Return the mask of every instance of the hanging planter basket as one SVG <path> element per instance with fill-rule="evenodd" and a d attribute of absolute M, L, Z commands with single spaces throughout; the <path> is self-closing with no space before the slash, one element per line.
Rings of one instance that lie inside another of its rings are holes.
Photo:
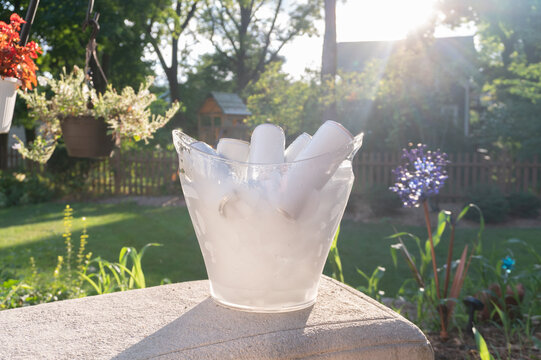
<path fill-rule="evenodd" d="M 112 135 L 107 135 L 107 125 L 103 118 L 96 118 L 92 116 L 67 116 L 60 120 L 64 140 L 69 156 L 73 157 L 90 158 L 109 157 L 114 147 L 115 143 Z"/>
<path fill-rule="evenodd" d="M 17 90 L 18 86 L 22 83 L 18 79 L 10 77 L 2 78 L 0 76 L 0 133 L 8 133 L 10 129 L 12 121 L 15 103 L 16 102 Z"/>

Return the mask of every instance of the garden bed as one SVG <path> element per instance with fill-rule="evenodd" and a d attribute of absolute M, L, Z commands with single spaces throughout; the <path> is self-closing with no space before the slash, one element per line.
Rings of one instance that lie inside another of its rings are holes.
<path fill-rule="evenodd" d="M 89 203 L 74 203 L 73 237 L 77 242 L 81 229 L 80 218 L 86 215 L 89 235 L 88 250 L 105 259 L 116 259 L 121 246 L 132 246 L 139 249 L 146 243 L 159 242 L 165 246 L 150 249 L 143 261 L 148 286 L 158 285 L 165 276 L 175 282 L 206 278 L 205 268 L 187 210 L 183 205 L 180 197 L 138 197 L 105 199 Z M 345 282 L 354 287 L 365 286 L 366 282 L 357 272 L 357 268 L 369 274 L 378 266 L 387 268 L 377 290 L 384 291 L 386 296 L 394 296 L 402 284 L 410 275 L 408 268 L 400 258 L 395 269 L 390 254 L 390 245 L 394 242 L 386 237 L 394 233 L 393 224 L 400 231 L 408 231 L 422 238 L 427 236 L 420 220 L 416 226 L 412 226 L 417 220 L 413 210 L 383 221 L 370 214 L 360 219 L 349 216 L 342 223 L 338 244 L 342 261 Z M 62 214 L 65 204 L 55 202 L 35 205 L 17 206 L 0 210 L 0 260 L 4 273 L 27 274 L 32 272 L 29 257 L 34 256 L 39 272 L 50 273 L 54 271 L 56 257 L 63 254 L 65 246 L 62 236 L 63 221 Z M 511 251 L 516 260 L 516 274 L 534 266 L 536 262 L 524 249 L 507 241 L 511 238 L 518 238 L 531 245 L 537 253 L 541 253 L 541 227 L 515 227 L 499 225 L 488 225 L 483 234 L 483 255 L 495 263 Z M 454 359 L 477 358 L 474 341 L 453 332 L 448 342 L 441 342 L 437 333 L 431 334 L 427 327 L 422 329 L 430 334 L 436 353 L 436 359 Z M 490 351 L 506 352 L 503 332 L 494 325 L 481 325 L 480 330 L 489 345 Z M 456 253 L 466 244 L 474 240 L 478 234 L 475 222 L 464 228 L 459 225 L 455 242 Z M 522 351 L 522 359 L 531 350 L 533 359 L 539 358 L 540 353 L 527 343 L 522 345 L 512 342 L 512 360 Z M 470 281 L 461 296 L 473 295 L 481 289 Z M 445 245 L 435 250 L 439 265 L 445 262 Z M 327 266 L 324 273 L 331 274 L 331 269 Z M 442 237 L 442 242 L 446 245 L 448 238 Z M 408 316 L 416 310 L 414 304 Z"/>
<path fill-rule="evenodd" d="M 496 353 L 502 359 L 512 360 L 537 359 L 541 359 L 541 351 L 535 348 L 531 342 L 524 344 L 520 344 L 515 337 L 511 345 L 510 352 L 510 356 L 505 345 L 506 341 L 502 331 L 493 325 L 480 325 L 478 327 L 489 347 L 490 353 L 497 358 Z M 435 352 L 435 360 L 448 360 L 481 359 L 474 339 L 472 335 L 464 334 L 461 336 L 456 332 L 451 334 L 451 338 L 446 341 L 442 341 L 438 333 L 428 333 L 427 336 L 432 345 Z M 541 331 L 535 335 L 541 342 Z"/>

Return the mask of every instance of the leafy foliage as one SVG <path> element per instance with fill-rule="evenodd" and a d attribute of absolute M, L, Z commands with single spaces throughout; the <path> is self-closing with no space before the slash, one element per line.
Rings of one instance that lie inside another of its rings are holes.
<path fill-rule="evenodd" d="M 186 107 L 185 111 L 182 115 L 182 129 L 188 134 L 193 134 L 195 137 L 197 133 L 198 120 L 197 113 L 211 91 L 234 92 L 234 87 L 233 80 L 228 76 L 227 72 L 220 63 L 215 62 L 215 57 L 211 54 L 205 54 L 199 58 L 198 62 L 192 67 L 188 69 L 186 75 L 187 79 L 180 89 L 180 96 Z M 167 143 L 170 144 L 170 130 L 166 135 Z"/>
<path fill-rule="evenodd" d="M 478 57 L 482 71 L 479 83 L 484 92 L 484 102 L 485 108 L 480 111 L 480 121 L 476 127 L 475 135 L 483 146 L 496 150 L 503 148 L 521 157 L 529 157 L 540 153 L 541 145 L 539 134 L 541 134 L 541 124 L 538 120 L 539 104 L 541 93 L 541 50 L 539 46 L 541 39 L 541 24 L 539 17 L 541 10 L 541 0 L 526 0 L 515 4 L 504 0 L 477 0 L 466 3 L 460 0 L 445 0 L 439 5 L 445 16 L 445 23 L 456 26 L 462 23 L 472 22 L 477 26 L 480 42 Z"/>
<path fill-rule="evenodd" d="M 497 223 L 505 220 L 509 213 L 509 203 L 498 187 L 492 186 L 476 186 L 468 191 L 467 200 L 470 203 L 474 203 L 482 209 L 484 218 L 487 223 Z M 471 220 L 479 222 L 480 218 L 478 213 L 468 213 L 466 217 Z"/>
<path fill-rule="evenodd" d="M 248 84 L 257 80 L 267 65 L 279 59 L 279 53 L 285 45 L 298 36 L 315 34 L 314 21 L 320 18 L 320 1 L 298 1 L 287 5 L 285 1 L 263 0 L 250 1 L 240 0 L 221 0 L 217 1 L 206 1 L 206 5 L 199 28 L 208 38 L 214 47 L 216 56 L 234 78 L 236 92 L 242 92 Z"/>
<path fill-rule="evenodd" d="M 79 247 L 76 258 L 72 256 L 73 250 L 71 234 L 72 224 L 72 208 L 67 204 L 64 213 L 64 231 L 62 236 L 65 240 L 65 254 L 57 256 L 56 266 L 52 274 L 42 272 L 38 270 L 34 258 L 30 256 L 31 274 L 16 275 L 7 273 L 0 273 L 3 284 L 0 288 L 0 309 L 6 309 L 55 301 L 86 296 L 86 292 L 81 278 L 73 276 L 75 271 L 85 271 L 88 266 L 92 253 L 87 253 L 86 248 L 88 236 L 86 230 L 86 221 L 83 217 L 83 231 L 80 237 Z M 71 268 L 74 261 L 75 269 Z"/>
<path fill-rule="evenodd" d="M 376 217 L 382 216 L 389 215 L 395 212 L 402 207 L 402 203 L 400 199 L 397 194 L 391 191 L 387 186 L 381 185 L 375 185 L 368 191 L 366 195 L 369 207 Z"/>
<path fill-rule="evenodd" d="M 363 124 L 359 121 L 360 117 L 358 106 L 359 102 L 369 101 L 373 96 L 378 82 L 377 75 L 370 67 L 362 73 L 347 73 L 339 72 L 335 81 L 322 81 L 318 72 L 306 71 L 303 77 L 299 80 L 295 80 L 281 70 L 282 62 L 270 63 L 256 82 L 252 82 L 244 91 L 247 95 L 247 105 L 253 115 L 247 120 L 248 124 L 254 126 L 266 122 L 274 122 L 287 129 L 288 134 L 298 134 L 303 131 L 312 132 L 319 128 L 324 107 L 328 106 L 335 98 L 328 94 L 336 94 L 336 102 L 339 121 L 354 132 L 361 131 Z"/>
<path fill-rule="evenodd" d="M 146 249 L 152 246 L 162 246 L 154 243 L 145 245 L 139 252 L 134 247 L 123 247 L 120 252 L 118 263 L 113 263 L 98 257 L 92 259 L 92 253 L 86 251 L 89 237 L 86 227 L 86 219 L 82 218 L 83 228 L 79 238 L 79 244 L 77 251 L 73 245 L 72 234 L 73 220 L 73 210 L 68 204 L 64 210 L 64 231 L 62 235 L 65 247 L 65 254 L 57 256 L 57 263 L 52 273 L 44 273 L 38 270 L 34 257 L 29 258 L 31 274 L 17 274 L 4 267 L 0 272 L 0 310 L 61 300 L 82 297 L 95 293 L 101 294 L 138 288 L 145 288 L 146 284 L 142 264 L 142 259 Z M 165 278 L 161 283 L 170 281 Z"/>
<path fill-rule="evenodd" d="M 340 231 L 340 226 L 338 228 L 332 242 L 330 249 L 329 255 L 329 259 L 331 263 L 332 269 L 332 277 L 339 281 L 344 282 L 344 278 L 343 274 L 341 261 L 337 245 L 338 238 Z"/>
<path fill-rule="evenodd" d="M 120 94 L 110 86 L 104 94 L 99 96 L 95 104 L 95 116 L 104 118 L 115 136 L 125 138 L 132 138 L 136 141 L 142 140 L 146 142 L 152 137 L 152 134 L 165 125 L 180 108 L 180 104 L 176 102 L 166 111 L 164 115 L 152 115 L 150 109 L 150 104 L 156 100 L 156 96 L 149 91 L 153 81 L 153 77 L 148 77 L 145 82 L 140 85 L 138 92 L 136 92 L 130 87 L 124 88 Z"/>
<path fill-rule="evenodd" d="M 51 187 L 50 179 L 44 177 L 40 175 L 33 174 L 0 172 L 0 207 L 6 207 L 16 205 L 20 205 L 43 202 L 51 199 L 53 195 Z"/>
<path fill-rule="evenodd" d="M 537 196 L 530 192 L 511 193 L 507 198 L 509 205 L 509 214 L 512 216 L 516 216 L 522 218 L 534 218 L 538 216 L 538 212 L 541 207 L 541 200 Z"/>
<path fill-rule="evenodd" d="M 384 267 L 379 266 L 372 272 L 371 276 L 369 276 L 361 270 L 357 268 L 357 273 L 359 274 L 366 280 L 367 284 L 366 286 L 361 286 L 357 288 L 359 290 L 378 301 L 381 301 L 381 298 L 384 293 L 382 290 L 379 290 L 379 282 L 384 275 L 386 270 Z"/>
<path fill-rule="evenodd" d="M 153 246 L 161 246 L 161 244 L 153 243 L 148 243 L 138 252 L 134 247 L 124 247 L 120 250 L 119 261 L 114 263 L 110 262 L 99 257 L 91 260 L 89 264 L 96 264 L 98 270 L 87 274 L 86 268 L 79 272 L 80 277 L 90 284 L 98 295 L 119 291 L 124 291 L 137 288 L 141 289 L 146 287 L 145 276 L 142 267 L 142 259 L 147 248 Z"/>
<path fill-rule="evenodd" d="M 137 0 L 129 3 L 140 10 L 132 13 L 132 31 L 139 35 L 142 41 L 157 57 L 160 65 L 165 73 L 169 84 L 169 93 L 171 101 L 180 101 L 179 69 L 182 61 L 189 53 L 188 47 L 180 49 L 180 37 L 188 34 L 190 23 L 199 19 L 199 9 L 205 0 L 192 0 L 188 1 L 176 0 L 155 0 L 150 2 L 145 0 Z M 168 66 L 166 56 L 167 52 L 163 50 L 166 46 L 170 46 L 171 51 L 169 53 L 170 58 Z"/>
<path fill-rule="evenodd" d="M 141 40 L 141 29 L 145 22 L 128 26 L 124 20 L 133 20 L 136 14 L 144 14 L 149 2 L 135 1 L 111 0 L 95 2 L 94 11 L 99 12 L 100 31 L 97 37 L 98 46 L 97 51 L 104 71 L 110 83 L 119 88 L 127 86 L 136 86 L 144 80 L 145 76 L 150 74 L 150 63 L 143 59 L 144 48 L 145 44 Z M 88 0 L 66 0 L 62 2 L 40 2 L 30 34 L 33 39 L 47 49 L 46 53 L 37 60 L 41 71 L 50 73 L 55 77 L 59 75 L 64 67 L 71 68 L 75 65 L 82 66 L 85 62 L 85 47 L 89 39 L 91 30 L 82 31 L 81 25 L 84 20 L 88 6 Z M 8 18 L 10 9 L 23 15 L 27 10 L 29 1 L 0 0 L 0 17 Z"/>
<path fill-rule="evenodd" d="M 454 309 L 467 276 L 471 260 L 474 253 L 480 254 L 481 248 L 481 235 L 485 225 L 482 219 L 479 233 L 471 251 L 468 251 L 468 244 L 464 247 L 460 259 L 452 265 L 452 259 L 454 244 L 455 228 L 457 224 L 472 208 L 479 210 L 475 205 L 467 205 L 454 220 L 450 211 L 441 211 L 438 216 L 437 228 L 433 232 L 428 219 L 428 209 L 425 201 L 424 208 L 427 221 L 428 240 L 422 246 L 421 241 L 417 236 L 407 233 L 396 233 L 388 238 L 393 239 L 398 239 L 400 242 L 391 246 L 391 253 L 395 267 L 397 263 L 397 254 L 399 250 L 407 263 L 413 275 L 413 279 L 404 283 L 402 291 L 406 291 L 406 286 L 415 283 L 413 293 L 417 303 L 417 313 L 418 321 L 421 321 L 428 316 L 433 319 L 437 318 L 435 313 L 439 314 L 441 334 L 443 339 L 449 336 L 447 332 Z M 448 250 L 443 289 L 440 289 L 440 285 L 435 256 L 435 249 L 440 243 L 443 235 L 448 226 L 451 232 Z M 419 253 L 419 261 L 414 259 L 402 238 L 414 239 Z M 425 273 L 431 262 L 433 266 L 432 278 L 428 280 Z M 430 311 L 435 314 L 431 315 L 426 311 L 426 302 L 430 303 Z M 455 268 L 455 273 L 452 282 L 450 281 L 453 266 Z"/>
<path fill-rule="evenodd" d="M 156 98 L 149 90 L 153 80 L 150 76 L 140 87 L 137 93 L 130 86 L 124 88 L 120 94 L 109 85 L 105 94 L 98 94 L 95 89 L 89 87 L 85 80 L 85 75 L 81 69 L 75 66 L 73 71 L 68 74 L 65 69 L 59 80 L 49 79 L 44 80 L 49 87 L 53 95 L 48 98 L 45 92 L 19 93 L 25 99 L 30 110 L 30 117 L 43 122 L 42 130 L 43 136 L 26 148 L 20 139 L 17 147 L 22 155 L 32 160 L 44 163 L 49 159 L 61 134 L 60 123 L 65 116 L 91 116 L 105 119 L 115 139 L 131 139 L 148 141 L 154 132 L 165 125 L 180 108 L 180 103 L 175 103 L 166 111 L 165 115 L 152 115 L 149 107 Z"/>
<path fill-rule="evenodd" d="M 276 62 L 268 66 L 257 82 L 250 86 L 248 91 L 250 95 L 247 99 L 247 106 L 253 114 L 247 120 L 247 124 L 253 126 L 267 122 L 272 122 L 282 127 L 287 134 L 297 134 L 303 131 L 309 131 L 319 122 L 319 118 L 310 120 L 308 111 L 317 94 L 314 84 L 307 82 L 291 80 L 288 75 L 280 71 L 282 64 L 281 62 Z"/>
<path fill-rule="evenodd" d="M 481 360 L 492 360 L 495 358 L 489 353 L 487 345 L 485 340 L 479 331 L 478 331 L 474 326 L 473 331 L 475 338 L 476 345 L 479 352 L 479 357 L 480 355 Z"/>
<path fill-rule="evenodd" d="M 473 269 L 476 273 L 477 280 L 469 285 L 470 291 L 477 292 L 475 296 L 484 303 L 484 307 L 478 317 L 478 321 L 488 322 L 500 330 L 505 338 L 505 343 L 500 348 L 506 352 L 506 356 L 510 358 L 516 350 L 512 344 L 518 342 L 520 350 L 520 358 L 531 358 L 535 342 L 535 334 L 539 327 L 537 316 L 541 310 L 541 270 L 537 264 L 526 266 L 526 257 L 534 258 L 534 263 L 539 263 L 541 257 L 531 244 L 519 239 L 513 238 L 506 241 L 505 245 L 507 253 L 512 255 L 519 247 L 528 251 L 519 258 L 513 259 L 508 255 L 501 259 L 479 255 L 475 260 Z"/>

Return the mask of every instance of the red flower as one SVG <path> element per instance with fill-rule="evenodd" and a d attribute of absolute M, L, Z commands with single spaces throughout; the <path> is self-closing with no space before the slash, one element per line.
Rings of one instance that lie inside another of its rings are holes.
<path fill-rule="evenodd" d="M 37 67 L 33 60 L 43 51 L 35 42 L 31 41 L 25 46 L 19 46 L 20 37 L 19 33 L 21 26 L 25 22 L 18 14 L 14 13 L 10 16 L 10 25 L 0 20 L 0 77 L 14 77 L 20 80 L 24 89 L 32 89 L 32 87 L 37 85 L 36 74 Z"/>
<path fill-rule="evenodd" d="M 26 23 L 17 13 L 13 13 L 10 17 L 10 22 L 13 24 L 17 24 Z"/>

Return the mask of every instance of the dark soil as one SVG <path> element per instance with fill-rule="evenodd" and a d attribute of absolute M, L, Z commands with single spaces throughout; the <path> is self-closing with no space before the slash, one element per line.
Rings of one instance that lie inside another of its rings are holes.
<path fill-rule="evenodd" d="M 526 339 L 522 339 L 522 344 L 518 338 L 513 339 L 510 349 L 510 354 L 509 356 L 505 338 L 503 331 L 492 325 L 482 325 L 478 327 L 487 344 L 489 352 L 493 355 L 495 359 L 522 360 L 541 360 L 541 351 L 535 347 L 531 341 Z M 458 333 L 452 333 L 447 341 L 442 341 L 438 333 L 429 333 L 427 335 L 434 349 L 436 360 L 452 360 L 475 359 L 481 359 L 478 352 L 473 335 L 469 334 L 462 334 L 462 338 Z M 541 341 L 541 331 L 535 335 Z"/>

